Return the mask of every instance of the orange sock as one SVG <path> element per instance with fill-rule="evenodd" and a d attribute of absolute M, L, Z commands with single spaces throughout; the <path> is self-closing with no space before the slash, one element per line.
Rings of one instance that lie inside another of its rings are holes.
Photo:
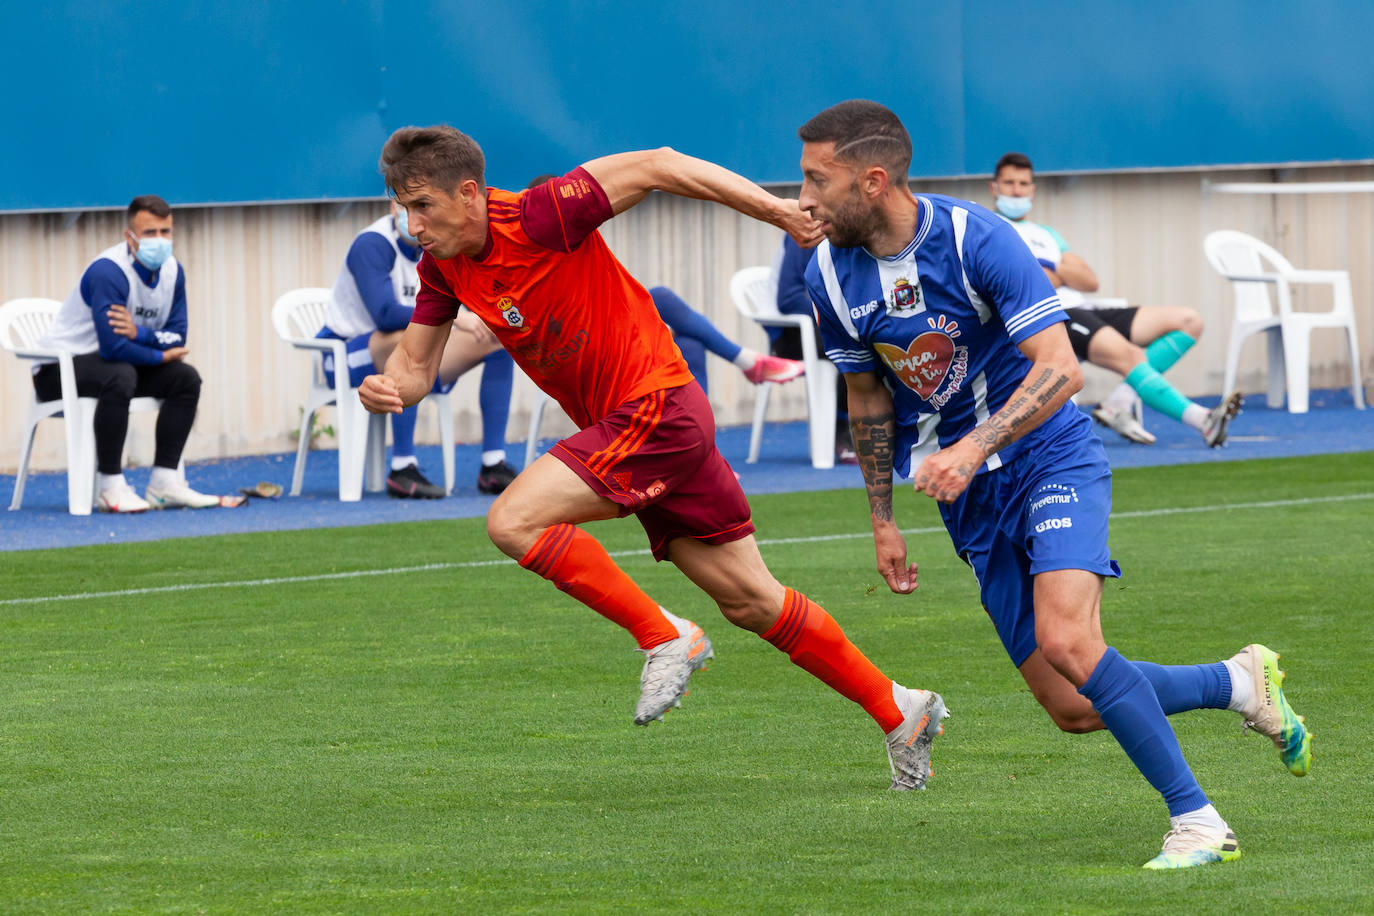
<path fill-rule="evenodd" d="M 778 620 L 761 637 L 788 655 L 793 663 L 807 671 L 844 696 L 861 705 L 886 733 L 899 726 L 904 718 L 892 695 L 893 681 L 887 677 L 850 642 L 834 619 L 821 607 L 799 592 L 787 587 L 782 612 Z"/>
<path fill-rule="evenodd" d="M 568 524 L 557 524 L 545 530 L 527 554 L 519 561 L 520 565 L 551 581 L 559 588 L 631 633 L 641 649 L 648 649 L 679 636 L 677 629 L 664 615 L 658 605 L 616 565 L 598 541 L 580 529 Z"/>

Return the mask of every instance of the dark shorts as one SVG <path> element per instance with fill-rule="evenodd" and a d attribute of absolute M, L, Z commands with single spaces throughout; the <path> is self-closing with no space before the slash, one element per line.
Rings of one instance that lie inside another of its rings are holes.
<path fill-rule="evenodd" d="M 1067 326 L 1073 349 L 1079 360 L 1087 361 L 1088 357 L 1088 344 L 1092 337 L 1104 327 L 1111 327 L 1128 340 L 1130 339 L 1130 332 L 1138 307 L 1122 307 L 1120 308 L 1069 308 L 1065 310 L 1069 318 Z"/>
<path fill-rule="evenodd" d="M 1111 505 L 1111 472 L 1100 439 L 1073 430 L 1020 455 L 1008 465 L 977 475 L 960 499 L 939 508 L 957 554 L 971 566 L 979 583 L 981 600 L 1010 658 L 1018 668 L 1036 648 L 1034 599 L 1034 577 L 1040 573 L 1063 569 L 1081 569 L 1106 577 L 1119 577 L 1121 571 L 1108 550 L 1108 523 Z"/>
<path fill-rule="evenodd" d="M 665 560 L 670 541 L 685 536 L 716 545 L 737 540 L 754 533 L 748 502 L 730 466 L 716 448 L 713 412 L 699 385 L 691 383 L 682 387 L 657 391 L 624 404 L 596 424 L 555 444 L 551 451 L 599 494 L 621 506 L 621 516 L 634 513 L 647 533 L 655 560 Z"/>

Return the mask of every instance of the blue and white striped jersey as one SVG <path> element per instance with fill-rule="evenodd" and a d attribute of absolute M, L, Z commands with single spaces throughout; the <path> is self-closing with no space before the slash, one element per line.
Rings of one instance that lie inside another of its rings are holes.
<path fill-rule="evenodd" d="M 939 195 L 918 195 L 918 230 L 908 247 L 894 257 L 875 257 L 863 248 L 837 248 L 823 241 L 806 270 L 806 282 L 817 311 L 823 347 L 840 372 L 877 372 L 893 394 L 897 432 L 894 472 L 907 478 L 926 455 L 953 443 L 1002 408 L 1029 371 L 1030 362 L 1015 345 L 1066 318 L 1048 278 L 1016 231 L 1001 217 L 973 203 Z M 1082 414 L 1069 402 L 1035 430 L 990 457 L 983 470 L 998 468 L 1044 437 L 1054 435 L 1076 422 L 1088 426 Z"/>

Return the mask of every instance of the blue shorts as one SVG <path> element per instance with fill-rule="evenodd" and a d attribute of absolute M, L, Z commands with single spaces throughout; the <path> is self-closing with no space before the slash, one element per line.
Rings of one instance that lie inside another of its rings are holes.
<path fill-rule="evenodd" d="M 375 367 L 370 354 L 369 345 L 371 332 L 347 339 L 346 346 L 350 386 L 355 388 L 360 386 L 366 376 L 376 374 L 379 370 Z M 323 356 L 323 370 L 327 386 L 334 387 L 334 358 L 332 353 L 326 352 Z M 436 378 L 434 385 L 431 390 L 432 393 L 447 393 L 456 385 L 456 381 L 445 385 Z M 322 330 L 317 336 L 321 338 L 337 338 L 326 330 Z"/>
<path fill-rule="evenodd" d="M 979 582 L 981 600 L 1014 664 L 1019 667 L 1036 648 L 1032 577 L 1040 573 L 1060 569 L 1080 569 L 1108 577 L 1120 577 L 1120 570 L 1108 551 L 1108 521 L 1111 505 L 1111 472 L 1100 440 L 1094 435 L 1082 436 L 1076 425 L 1053 439 L 1025 450 L 1009 465 L 977 475 L 964 494 L 952 504 L 940 504 L 941 514 L 958 555 L 971 566 Z"/>

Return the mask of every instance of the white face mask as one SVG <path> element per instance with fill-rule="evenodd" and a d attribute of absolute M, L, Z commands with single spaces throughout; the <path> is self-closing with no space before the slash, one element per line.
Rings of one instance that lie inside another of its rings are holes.
<path fill-rule="evenodd" d="M 417 239 L 409 233 L 408 220 L 408 209 L 399 209 L 395 217 L 395 224 L 401 240 L 411 247 L 417 247 L 419 244 Z"/>
<path fill-rule="evenodd" d="M 1009 219 L 1016 220 L 1023 218 L 1032 208 L 1032 199 L 1028 197 L 1014 197 L 998 194 L 996 201 L 996 206 L 998 211 Z"/>
<path fill-rule="evenodd" d="M 138 247 L 135 256 L 137 260 L 150 270 L 158 270 L 172 254 L 173 246 L 172 240 L 162 237 L 148 237 L 137 240 Z"/>

